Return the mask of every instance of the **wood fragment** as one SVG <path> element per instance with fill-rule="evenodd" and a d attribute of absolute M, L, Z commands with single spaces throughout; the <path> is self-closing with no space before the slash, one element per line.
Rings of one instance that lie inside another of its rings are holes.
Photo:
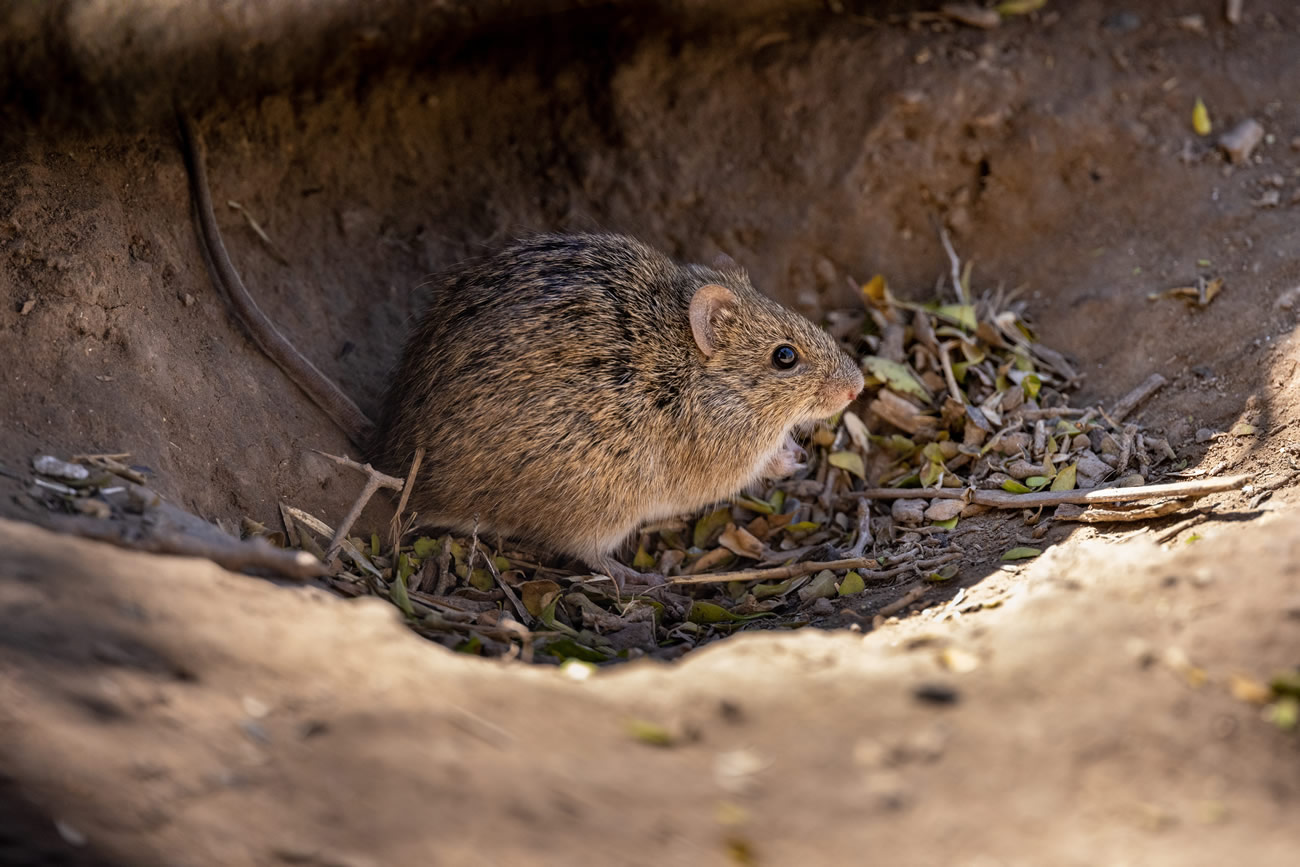
<path fill-rule="evenodd" d="M 337 566 L 338 553 L 351 528 L 375 493 L 383 487 L 396 491 L 403 491 L 404 481 L 375 470 L 369 463 L 362 464 L 342 456 L 337 456 L 313 449 L 314 452 L 338 464 L 367 475 L 367 481 L 355 499 L 352 507 L 336 530 L 326 553 L 326 562 L 332 568 Z"/>
<path fill-rule="evenodd" d="M 961 279 L 961 263 L 954 249 L 945 226 L 939 221 L 938 231 L 941 242 L 950 263 L 953 286 L 959 304 L 968 304 L 966 292 Z"/>
<path fill-rule="evenodd" d="M 920 583 L 911 588 L 907 593 L 897 600 L 884 606 L 876 612 L 876 616 L 886 618 L 895 615 L 918 600 L 929 592 L 931 585 L 924 583 Z"/>
<path fill-rule="evenodd" d="M 308 553 L 277 548 L 261 537 L 242 540 L 223 532 L 214 525 L 167 502 L 151 489 L 128 483 L 126 492 L 141 508 L 141 522 L 124 523 L 69 515 L 51 515 L 48 520 L 55 529 L 120 547 L 149 553 L 205 558 L 230 571 L 256 570 L 298 580 L 305 580 L 325 575 L 328 570 L 322 562 Z"/>
<path fill-rule="evenodd" d="M 1117 402 L 1108 416 L 1117 423 L 1121 422 L 1143 402 L 1168 383 L 1167 379 L 1158 373 L 1153 373 L 1140 384 Z"/>
<path fill-rule="evenodd" d="M 1072 504 L 1062 504 L 1053 517 L 1058 520 L 1074 521 L 1084 523 L 1136 522 L 1157 519 L 1187 509 L 1194 501 L 1190 498 L 1178 498 L 1130 509 L 1116 508 L 1108 509 L 1095 506 L 1085 508 Z"/>
<path fill-rule="evenodd" d="M 1157 534 L 1156 541 L 1161 544 L 1170 541 L 1178 536 L 1185 530 L 1204 522 L 1208 520 L 1209 514 L 1205 512 L 1201 512 L 1178 523 Z"/>
<path fill-rule="evenodd" d="M 1023 494 L 1017 494 L 1001 491 L 960 488 L 927 489 L 917 488 L 873 488 L 850 493 L 849 497 L 876 499 L 921 498 L 967 499 L 967 502 L 1001 508 L 1030 508 L 1059 505 L 1065 503 L 1086 504 L 1104 502 L 1132 502 L 1176 497 L 1185 498 L 1239 489 L 1249 481 L 1247 474 L 1227 477 L 1124 488 L 1117 487 Z"/>

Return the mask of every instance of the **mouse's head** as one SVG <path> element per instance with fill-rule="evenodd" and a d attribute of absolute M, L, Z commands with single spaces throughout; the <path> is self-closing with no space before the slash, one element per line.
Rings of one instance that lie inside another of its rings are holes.
<path fill-rule="evenodd" d="M 725 280 L 706 283 L 694 292 L 689 307 L 691 331 L 711 378 L 739 392 L 764 426 L 786 433 L 794 427 L 830 417 L 846 407 L 861 391 L 865 381 L 857 364 L 840 348 L 829 334 L 806 318 L 774 302 L 754 289 L 742 272 L 729 270 L 725 273 L 714 272 Z"/>

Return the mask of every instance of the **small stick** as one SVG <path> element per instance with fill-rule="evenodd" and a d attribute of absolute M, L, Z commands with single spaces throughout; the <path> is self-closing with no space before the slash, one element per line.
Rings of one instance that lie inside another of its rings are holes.
<path fill-rule="evenodd" d="M 390 532 L 395 557 L 398 550 L 401 536 L 401 517 L 407 506 L 412 488 L 425 453 L 425 447 L 417 447 L 405 482 L 401 488 L 401 494 L 397 508 L 390 523 Z"/>
<path fill-rule="evenodd" d="M 1186 509 L 1192 504 L 1192 499 L 1180 498 L 1132 509 L 1110 509 L 1095 507 L 1078 507 L 1071 504 L 1063 504 L 1053 517 L 1057 520 L 1072 521 L 1087 523 L 1133 522 L 1157 519 Z M 1071 510 L 1063 513 L 1063 509 Z"/>
<path fill-rule="evenodd" d="M 1208 520 L 1209 516 L 1207 513 L 1200 513 L 1184 520 L 1156 535 L 1156 542 L 1162 544 L 1175 538 L 1185 530 L 1204 522 Z"/>
<path fill-rule="evenodd" d="M 1158 373 L 1153 373 L 1145 380 L 1116 403 L 1109 416 L 1116 422 L 1120 422 L 1143 402 L 1160 389 L 1167 384 L 1167 379 Z"/>
<path fill-rule="evenodd" d="M 514 591 L 502 578 L 493 558 L 484 554 L 483 558 L 488 569 L 497 584 L 511 603 L 518 618 L 523 627 L 531 628 L 533 624 L 533 619 Z M 470 569 L 472 572 L 472 560 Z"/>
<path fill-rule="evenodd" d="M 1065 407 L 1055 407 L 1040 409 L 1016 409 L 1011 412 L 1010 416 L 1019 416 L 1026 421 L 1033 421 L 1066 417 L 1084 416 L 1086 410 L 1081 408 Z"/>
<path fill-rule="evenodd" d="M 961 279 L 961 263 L 948 236 L 946 229 L 939 221 L 938 230 L 941 242 L 950 261 L 953 282 L 956 295 L 960 304 L 964 305 L 968 303 Z"/>
<path fill-rule="evenodd" d="M 916 498 L 966 499 L 971 503 L 1002 508 L 1012 508 L 1053 506 L 1065 503 L 1084 504 L 1103 502 L 1133 502 L 1171 497 L 1188 498 L 1239 489 L 1249 481 L 1249 475 L 1234 476 L 1136 487 L 1108 488 L 1022 494 L 988 490 L 972 490 L 965 488 L 924 489 L 898 488 L 874 488 L 851 493 L 852 498 L 885 499 Z"/>
<path fill-rule="evenodd" d="M 965 406 L 967 402 L 965 396 L 958 387 L 949 354 L 953 341 L 948 341 L 941 345 L 939 353 L 939 359 L 948 389 L 952 398 Z"/>
<path fill-rule="evenodd" d="M 387 488 L 397 491 L 403 490 L 404 481 L 373 469 L 369 463 L 361 464 L 348 458 L 334 455 L 312 449 L 318 454 L 336 463 L 353 469 L 366 475 L 368 480 L 355 500 L 351 509 L 337 528 L 326 553 L 326 563 L 332 568 L 337 567 L 337 555 L 348 532 L 372 497 L 381 488 Z"/>
<path fill-rule="evenodd" d="M 914 587 L 898 600 L 883 607 L 877 611 L 875 616 L 884 618 L 893 616 L 924 596 L 930 589 L 929 585 L 922 583 Z"/>
<path fill-rule="evenodd" d="M 704 584 L 743 581 L 783 580 L 829 569 L 833 571 L 856 570 L 865 580 L 883 581 L 915 569 L 929 568 L 949 562 L 960 557 L 961 553 L 950 553 L 927 560 L 911 562 L 891 569 L 874 571 L 865 569 L 867 565 L 877 562 L 876 558 L 850 558 L 832 561 L 797 563 L 769 569 L 754 569 L 723 573 L 676 577 L 668 579 L 667 584 Z"/>

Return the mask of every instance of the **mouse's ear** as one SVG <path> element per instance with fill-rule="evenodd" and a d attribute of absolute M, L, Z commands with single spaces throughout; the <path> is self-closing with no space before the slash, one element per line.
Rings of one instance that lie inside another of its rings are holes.
<path fill-rule="evenodd" d="M 715 270 L 739 270 L 738 263 L 730 256 L 724 252 L 720 252 L 715 257 L 712 264 Z"/>
<path fill-rule="evenodd" d="M 691 300 L 689 311 L 689 316 L 692 332 L 697 346 L 706 357 L 712 356 L 716 350 L 716 327 L 723 320 L 733 315 L 736 298 L 731 290 L 718 284 L 707 284 L 697 289 Z"/>

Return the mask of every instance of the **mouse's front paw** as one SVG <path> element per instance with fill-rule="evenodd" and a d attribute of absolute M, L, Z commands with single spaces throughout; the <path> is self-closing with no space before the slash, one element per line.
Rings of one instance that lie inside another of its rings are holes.
<path fill-rule="evenodd" d="M 791 436 L 787 434 L 780 449 L 772 456 L 764 467 L 763 476 L 770 479 L 785 478 L 804 468 L 807 455 L 804 449 L 796 443 Z"/>

